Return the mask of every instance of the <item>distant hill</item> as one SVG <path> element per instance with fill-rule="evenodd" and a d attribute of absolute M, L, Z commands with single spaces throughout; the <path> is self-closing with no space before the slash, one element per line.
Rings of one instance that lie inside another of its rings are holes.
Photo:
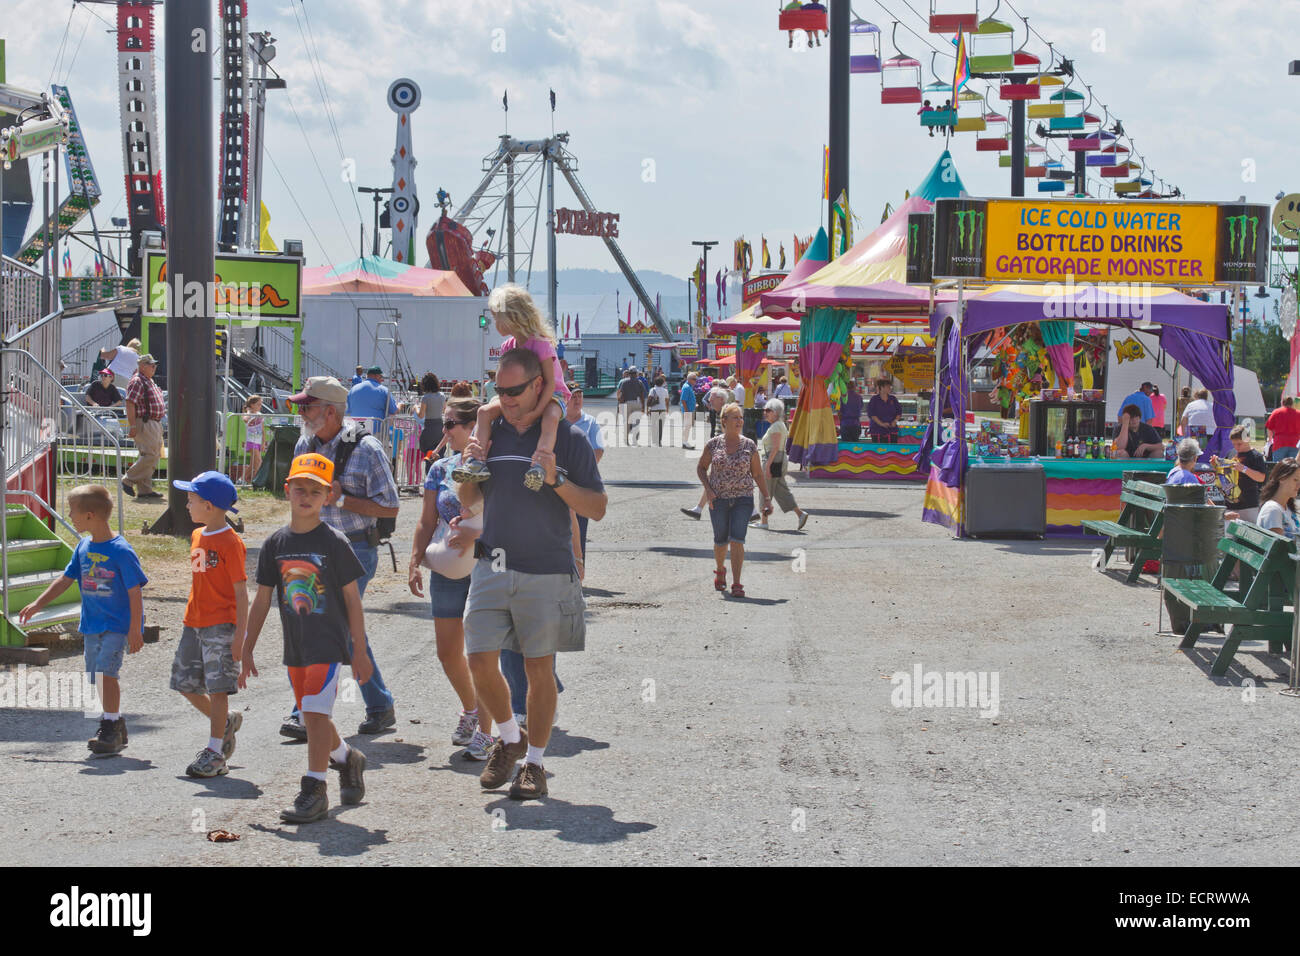
<path fill-rule="evenodd" d="M 630 290 L 630 285 L 621 272 L 592 269 L 560 269 L 557 274 L 558 291 L 563 295 L 613 295 L 616 289 L 621 290 L 624 297 Z M 658 292 L 666 298 L 676 295 L 684 300 L 686 292 L 686 280 L 653 270 L 645 270 L 637 272 L 637 277 L 652 297 Z M 535 294 L 545 294 L 547 278 L 544 270 L 532 274 L 529 290 Z"/>

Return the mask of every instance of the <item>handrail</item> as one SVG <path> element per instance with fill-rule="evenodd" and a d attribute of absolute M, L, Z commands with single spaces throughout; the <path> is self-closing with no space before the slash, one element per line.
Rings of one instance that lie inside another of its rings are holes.
<path fill-rule="evenodd" d="M 11 353 L 25 356 L 49 379 L 53 382 L 61 392 L 73 400 L 75 406 L 84 408 L 75 394 L 65 387 L 59 379 L 54 376 L 29 351 L 6 347 L 0 349 L 0 355 Z M 94 415 L 86 415 L 85 418 L 99 428 L 112 443 L 117 453 L 117 470 L 119 479 L 122 475 L 122 447 L 116 436 Z M 122 535 L 124 526 L 122 512 L 123 505 L 121 480 L 117 484 L 117 504 L 118 534 Z M 0 528 L 0 543 L 7 549 L 7 526 Z M 3 446 L 0 442 L 0 464 L 3 464 Z"/>
<path fill-rule="evenodd" d="M 80 534 L 73 525 L 63 518 L 52 505 L 39 496 L 34 490 L 26 489 L 18 489 L 14 490 L 6 490 L 5 496 L 22 495 L 35 499 L 38 504 L 60 522 L 75 538 L 79 538 Z"/>
<path fill-rule="evenodd" d="M 7 499 L 9 495 L 24 495 L 33 498 L 71 532 L 75 538 L 80 538 L 80 534 L 48 503 L 33 491 L 25 489 L 9 491 L 6 486 L 5 493 L 3 521 L 0 521 L 0 579 L 4 584 L 0 607 L 4 620 L 8 620 L 10 611 L 9 604 L 10 590 L 8 586 L 7 550 L 8 541 L 7 536 L 8 504 Z M 119 512 L 119 534 L 121 533 L 120 514 Z"/>
<path fill-rule="evenodd" d="M 0 346 L 8 347 L 37 331 L 63 315 L 63 309 L 59 308 L 44 316 L 31 325 L 24 328 L 17 333 L 13 337 L 0 339 Z"/>
<path fill-rule="evenodd" d="M 3 263 L 28 273 L 33 277 L 38 278 L 44 278 L 40 271 L 36 270 L 25 264 L 8 256 L 2 256 Z"/>

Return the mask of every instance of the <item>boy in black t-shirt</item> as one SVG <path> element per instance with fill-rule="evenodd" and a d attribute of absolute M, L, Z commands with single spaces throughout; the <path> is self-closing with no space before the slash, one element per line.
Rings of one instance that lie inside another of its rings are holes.
<path fill-rule="evenodd" d="M 1239 424 L 1230 430 L 1229 437 L 1236 454 L 1234 459 L 1223 460 L 1214 455 L 1210 461 L 1216 468 L 1225 464 L 1237 472 L 1236 488 L 1237 496 L 1233 498 L 1230 490 L 1226 496 L 1228 505 L 1242 520 L 1256 522 L 1260 505 L 1260 489 L 1267 476 L 1269 467 L 1262 454 L 1255 449 L 1246 438 L 1246 428 Z"/>
<path fill-rule="evenodd" d="M 318 454 L 304 454 L 293 459 L 285 489 L 291 508 L 290 523 L 269 536 L 260 552 L 256 576 L 259 588 L 249 612 L 238 686 L 244 689 L 248 675 L 259 676 L 251 655 L 270 607 L 273 590 L 278 599 L 284 642 L 284 661 L 308 735 L 308 770 L 293 806 L 280 812 L 282 821 L 307 824 L 327 816 L 326 767 L 340 771 L 340 800 L 345 804 L 359 804 L 364 794 L 365 756 L 341 739 L 332 721 L 332 710 L 337 693 L 341 666 L 349 663 L 358 682 L 364 684 L 371 677 L 372 665 L 367 654 L 363 615 L 357 582 L 365 572 L 344 535 L 321 521 L 321 508 L 333 498 L 333 461 Z"/>

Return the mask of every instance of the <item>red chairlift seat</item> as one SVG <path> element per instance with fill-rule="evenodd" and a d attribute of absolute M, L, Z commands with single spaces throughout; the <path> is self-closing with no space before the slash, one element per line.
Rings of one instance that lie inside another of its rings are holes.
<path fill-rule="evenodd" d="M 936 0 L 931 0 L 928 24 L 929 33 L 935 34 L 954 35 L 960 31 L 969 32 L 974 31 L 978 25 L 978 15 L 976 11 L 957 13 L 942 13 L 936 10 Z"/>
<path fill-rule="evenodd" d="M 976 151 L 981 152 L 1004 152 L 1010 148 L 1008 138 L 1005 134 L 1005 129 L 1007 122 L 1007 117 L 995 112 L 987 112 L 983 117 L 987 129 L 991 127 L 1001 127 L 1001 133 L 995 132 L 993 136 L 977 137 L 976 142 Z"/>
<path fill-rule="evenodd" d="M 807 10 L 809 9 L 781 10 L 779 16 L 779 29 L 783 31 L 802 30 L 807 31 L 828 32 L 828 12 L 824 7 L 821 9 Z"/>
<path fill-rule="evenodd" d="M 1074 152 L 1086 152 L 1099 150 L 1101 147 L 1101 143 L 1100 139 L 1094 136 L 1076 137 L 1069 138 L 1067 144 L 1067 150 Z"/>
<path fill-rule="evenodd" d="M 882 65 L 881 75 L 882 81 L 881 104 L 915 104 L 923 102 L 921 83 L 921 65 L 919 61 L 899 54 L 887 60 Z"/>

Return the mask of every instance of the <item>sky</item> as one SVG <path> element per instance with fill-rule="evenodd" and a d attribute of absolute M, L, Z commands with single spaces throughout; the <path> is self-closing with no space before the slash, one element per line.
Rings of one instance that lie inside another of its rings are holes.
<path fill-rule="evenodd" d="M 620 243 L 632 266 L 686 277 L 697 258 L 691 240 L 718 240 L 709 267 L 729 263 L 732 239 L 767 237 L 772 246 L 814 232 L 825 216 L 821 190 L 822 147 L 827 137 L 829 47 L 791 50 L 777 24 L 777 0 L 473 0 L 249 0 L 249 30 L 269 30 L 278 40 L 274 66 L 289 88 L 268 94 L 264 195 L 274 239 L 302 238 L 308 265 L 345 262 L 357 254 L 358 221 L 371 222 L 371 205 L 352 185 L 391 185 L 395 117 L 384 101 L 391 80 L 410 76 L 422 87 L 422 102 L 412 119 L 422 236 L 435 219 L 434 193 L 443 186 L 458 204 L 479 184 L 482 162 L 506 127 L 520 138 L 542 138 L 552 130 L 547 90 L 556 90 L 555 130 L 569 132 L 579 178 L 599 210 L 620 213 Z M 1076 64 L 1080 79 L 1123 125 L 1153 173 L 1191 199 L 1271 202 L 1278 191 L 1300 191 L 1294 152 L 1295 104 L 1300 101 L 1300 77 L 1287 76 L 1287 63 L 1300 56 L 1293 27 L 1300 19 L 1300 0 L 1099 0 L 1065 3 L 1054 0 L 1003 0 L 997 17 L 1017 23 L 1017 44 L 1026 36 L 1011 7 Z M 114 35 L 105 29 L 113 9 L 54 0 L 0 0 L 0 32 L 8 43 L 8 82 L 44 90 L 52 80 L 68 84 L 104 194 L 99 222 L 124 212 Z M 850 202 L 865 229 L 920 182 L 944 146 L 919 126 L 914 106 L 881 105 L 879 76 L 854 75 L 851 83 Z M 882 26 L 885 57 L 892 55 L 891 25 L 898 17 L 897 49 L 930 65 L 931 47 L 950 49 L 948 39 L 925 32 L 926 0 L 854 0 L 857 14 Z M 951 145 L 958 171 L 973 195 L 1009 195 L 1009 174 L 963 133 Z M 614 270 L 614 263 L 598 237 L 559 236 L 559 266 Z M 557 206 L 579 206 L 557 176 Z M 165 114 L 165 68 L 158 64 L 160 122 Z M 1032 36 L 1026 49 L 1047 58 L 1046 44 Z M 951 78 L 951 59 L 939 57 L 938 76 Z M 975 5 L 937 0 L 941 13 Z M 343 181 L 347 164 L 355 165 L 355 184 Z M 993 11 L 991 0 L 979 0 L 981 17 Z"/>

